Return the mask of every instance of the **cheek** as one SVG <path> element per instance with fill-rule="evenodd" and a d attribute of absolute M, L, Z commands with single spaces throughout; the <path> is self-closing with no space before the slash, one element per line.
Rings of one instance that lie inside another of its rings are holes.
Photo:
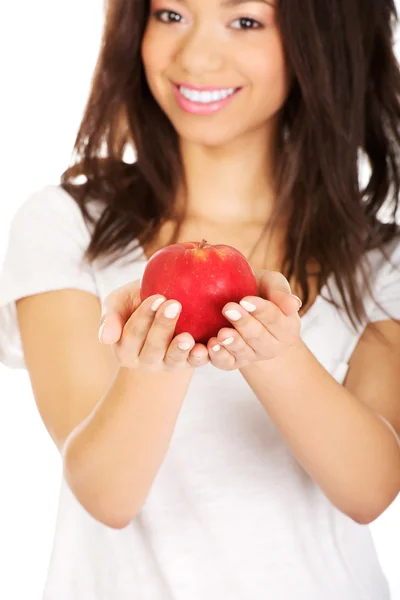
<path fill-rule="evenodd" d="M 149 79 L 152 78 L 164 70 L 167 59 L 165 49 L 165 45 L 160 38 L 160 35 L 155 33 L 150 25 L 145 33 L 142 41 L 141 56 L 145 71 Z"/>
<path fill-rule="evenodd" d="M 156 62 L 153 56 L 155 47 L 152 41 L 152 35 L 150 30 L 147 30 L 142 40 L 141 53 L 142 62 L 145 70 L 146 74 L 151 73 L 153 69 L 152 65 Z"/>
<path fill-rule="evenodd" d="M 157 44 L 154 43 L 154 37 L 151 32 L 145 34 L 142 42 L 141 55 L 145 77 L 149 88 L 154 98 L 159 102 L 157 87 L 158 76 L 162 67 L 159 61 L 163 59 L 158 55 L 160 54 L 157 48 Z"/>
<path fill-rule="evenodd" d="M 143 38 L 141 50 L 141 54 L 144 71 L 148 86 L 153 96 L 160 106 L 164 106 L 167 81 L 167 74 L 169 70 L 169 66 L 171 62 L 171 49 L 170 44 L 167 39 L 162 39 L 159 32 L 153 32 L 151 26 Z"/>
<path fill-rule="evenodd" d="M 283 54 L 278 51 L 269 54 L 270 59 L 266 62 L 265 59 L 265 54 L 258 60 L 254 60 L 254 54 L 251 68 L 252 70 L 250 75 L 256 94 L 264 104 L 266 109 L 274 106 L 279 107 L 287 98 L 289 87 L 287 72 L 287 68 L 285 63 Z"/>

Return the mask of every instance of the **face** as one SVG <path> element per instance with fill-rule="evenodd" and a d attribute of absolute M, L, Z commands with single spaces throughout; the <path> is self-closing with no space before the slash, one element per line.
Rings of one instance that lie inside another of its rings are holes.
<path fill-rule="evenodd" d="M 149 17 L 142 45 L 142 58 L 148 85 L 154 97 L 173 125 L 180 137 L 195 143 L 213 146 L 223 145 L 252 132 L 263 134 L 276 124 L 277 114 L 287 98 L 288 85 L 281 38 L 276 25 L 275 0 L 268 1 L 258 0 L 152 0 Z"/>

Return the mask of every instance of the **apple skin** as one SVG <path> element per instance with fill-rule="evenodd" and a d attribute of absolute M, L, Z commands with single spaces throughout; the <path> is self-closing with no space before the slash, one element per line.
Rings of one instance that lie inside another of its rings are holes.
<path fill-rule="evenodd" d="M 176 326 L 174 335 L 186 332 L 190 333 L 196 342 L 206 344 L 211 337 L 215 337 L 222 327 L 232 327 L 232 323 L 226 319 L 222 313 L 223 307 L 229 302 L 238 302 L 245 296 L 258 296 L 256 279 L 252 268 L 244 255 L 232 246 L 226 245 L 213 245 L 203 242 L 187 242 L 172 244 L 157 251 L 148 261 L 141 281 L 140 296 L 142 302 L 151 295 L 158 294 L 164 295 L 168 299 L 175 299 L 181 303 L 182 310 Z"/>

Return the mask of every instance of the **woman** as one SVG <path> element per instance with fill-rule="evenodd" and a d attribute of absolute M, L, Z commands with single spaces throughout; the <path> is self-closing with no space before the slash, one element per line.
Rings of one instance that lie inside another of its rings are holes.
<path fill-rule="evenodd" d="M 400 72 L 393 51 L 392 21 L 397 17 L 393 0 L 281 0 L 277 1 L 199 0 L 109 1 L 103 39 L 90 96 L 75 146 L 75 163 L 64 173 L 59 186 L 48 186 L 29 197 L 13 218 L 1 282 L 2 361 L 10 366 L 27 368 L 40 414 L 63 459 L 63 477 L 55 538 L 44 598 L 48 600 L 184 600 L 225 599 L 386 600 L 390 595 L 367 526 L 393 502 L 400 488 L 400 407 L 398 402 L 400 347 L 400 232 L 396 219 L 400 182 L 399 154 Z M 140 280 L 150 256 L 167 244 L 206 238 L 209 243 L 233 245 L 247 257 L 257 276 L 258 294 L 226 305 L 222 311 L 231 323 L 205 344 L 197 343 L 188 332 L 173 336 L 182 305 L 158 294 L 140 302 Z M 366 188 L 360 185 L 358 168 L 364 155 L 372 168 Z M 137 158 L 132 162 L 125 153 L 133 147 Z"/>

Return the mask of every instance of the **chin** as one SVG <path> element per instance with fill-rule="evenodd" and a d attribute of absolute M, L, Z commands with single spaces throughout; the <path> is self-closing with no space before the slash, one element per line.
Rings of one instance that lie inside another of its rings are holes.
<path fill-rule="evenodd" d="M 218 148 L 223 147 L 233 142 L 236 138 L 230 139 L 222 138 L 214 135 L 206 136 L 200 136 L 196 137 L 192 136 L 183 136 L 178 134 L 180 138 L 186 142 L 188 142 L 193 145 L 200 146 L 207 148 Z"/>
<path fill-rule="evenodd" d="M 178 135 L 181 139 L 192 144 L 213 148 L 224 146 L 236 141 L 247 132 L 241 131 L 232 131 L 232 127 L 229 132 L 219 127 L 216 125 L 206 124 L 205 122 L 200 122 L 197 127 L 193 126 L 189 127 L 181 127 L 174 125 Z"/>

